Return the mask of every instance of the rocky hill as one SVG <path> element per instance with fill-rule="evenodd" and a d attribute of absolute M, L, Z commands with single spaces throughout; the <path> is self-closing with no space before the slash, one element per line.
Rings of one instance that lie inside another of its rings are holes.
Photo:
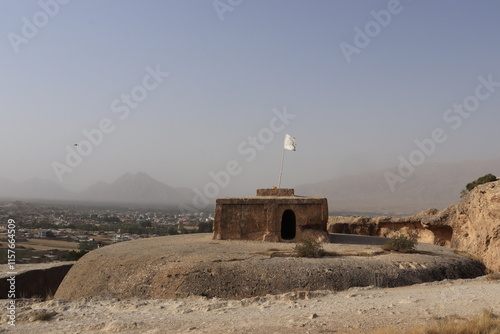
<path fill-rule="evenodd" d="M 328 229 L 330 233 L 346 233 L 390 237 L 398 233 L 406 233 L 413 231 L 419 231 L 419 241 L 455 248 L 467 252 L 480 258 L 489 269 L 495 271 L 500 271 L 500 180 L 478 186 L 469 193 L 458 203 L 440 211 L 436 209 L 428 209 L 412 216 L 399 218 L 389 217 L 345 217 L 337 216 L 329 218 Z"/>
<path fill-rule="evenodd" d="M 55 298 L 74 300 L 85 297 L 136 298 L 146 299 L 185 298 L 191 295 L 235 299 L 296 291 L 343 290 L 353 287 L 374 285 L 384 287 L 394 287 L 438 280 L 476 277 L 484 274 L 484 267 L 477 262 L 453 253 L 447 248 L 423 244 L 419 245 L 419 254 L 383 253 L 380 246 L 324 244 L 325 250 L 333 254 L 322 258 L 300 258 L 292 256 L 294 244 L 248 241 L 213 240 L 210 233 L 161 237 L 124 242 L 100 248 L 85 255 L 70 270 L 56 292 Z"/>
<path fill-rule="evenodd" d="M 194 196 L 190 190 L 183 188 L 174 188 L 166 185 L 158 181 L 145 173 L 137 173 L 135 174 L 127 173 L 116 180 L 112 183 L 99 182 L 88 188 L 78 195 L 78 199 L 88 201 L 116 202 L 142 204 L 150 204 L 177 205 L 181 203 L 189 203 Z"/>
<path fill-rule="evenodd" d="M 56 182 L 44 179 L 34 178 L 20 182 L 13 182 L 0 177 L 0 199 L 13 200 L 36 200 L 69 201 L 92 203 L 148 205 L 161 206 L 177 206 L 182 203 L 188 204 L 192 203 L 194 194 L 190 189 L 184 188 L 173 188 L 153 178 L 145 173 L 126 173 L 111 183 L 99 182 L 78 193 L 71 192 L 64 188 Z"/>

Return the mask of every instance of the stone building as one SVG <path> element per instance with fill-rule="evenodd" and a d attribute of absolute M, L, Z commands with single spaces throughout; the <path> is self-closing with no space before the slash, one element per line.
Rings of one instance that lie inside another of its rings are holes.
<path fill-rule="evenodd" d="M 228 198 L 220 198 L 216 200 L 214 227 L 214 239 L 223 240 L 255 240 L 275 242 L 298 242 L 305 238 L 311 238 L 323 242 L 327 240 L 328 203 L 326 198 L 295 196 L 293 189 L 278 188 L 280 189 L 258 189 L 255 197 Z"/>

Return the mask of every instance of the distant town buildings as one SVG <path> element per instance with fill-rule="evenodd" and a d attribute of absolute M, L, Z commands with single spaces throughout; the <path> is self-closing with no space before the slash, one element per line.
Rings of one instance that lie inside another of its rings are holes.
<path fill-rule="evenodd" d="M 198 232 L 200 224 L 213 224 L 213 213 L 205 212 L 183 214 L 174 212 L 172 213 L 159 210 L 153 211 L 123 208 L 94 208 L 71 205 L 34 205 L 19 201 L 9 203 L 0 203 L 0 247 L 5 247 L 7 236 L 7 222 L 9 218 L 14 218 L 17 223 L 16 236 L 17 242 L 25 242 L 36 239 L 44 239 L 81 244 L 90 243 L 98 244 L 99 246 L 136 239 L 155 237 L 161 235 Z M 62 247 L 58 247 L 55 242 L 54 248 L 29 257 L 18 257 L 19 263 L 36 262 L 44 262 L 60 260 Z"/>

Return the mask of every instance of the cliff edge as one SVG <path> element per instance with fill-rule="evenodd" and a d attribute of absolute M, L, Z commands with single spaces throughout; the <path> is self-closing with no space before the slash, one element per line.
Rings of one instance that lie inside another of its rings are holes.
<path fill-rule="evenodd" d="M 464 196 L 460 203 L 451 206 L 443 210 L 429 209 L 412 216 L 399 218 L 393 217 L 343 217 L 339 216 L 329 217 L 328 228 L 329 233 L 344 233 L 387 237 L 391 237 L 398 233 L 407 233 L 411 231 L 419 231 L 419 241 L 458 249 L 471 254 L 481 259 L 488 269 L 492 271 L 500 271 L 500 180 L 480 185 Z"/>

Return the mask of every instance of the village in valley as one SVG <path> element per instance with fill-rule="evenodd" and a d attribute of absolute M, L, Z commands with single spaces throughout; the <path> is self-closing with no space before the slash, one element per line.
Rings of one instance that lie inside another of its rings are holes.
<path fill-rule="evenodd" d="M 70 260 L 76 260 L 90 250 L 110 244 L 143 238 L 150 238 L 159 236 L 206 232 L 212 232 L 213 212 L 182 213 L 155 208 L 153 209 L 118 207 L 113 208 L 79 205 L 47 203 L 42 204 L 20 201 L 0 203 L 0 248 L 7 248 L 7 221 L 12 218 L 17 222 L 16 236 L 17 263 L 35 263 Z M 0 258 L 0 263 L 6 263 L 8 258 Z"/>

